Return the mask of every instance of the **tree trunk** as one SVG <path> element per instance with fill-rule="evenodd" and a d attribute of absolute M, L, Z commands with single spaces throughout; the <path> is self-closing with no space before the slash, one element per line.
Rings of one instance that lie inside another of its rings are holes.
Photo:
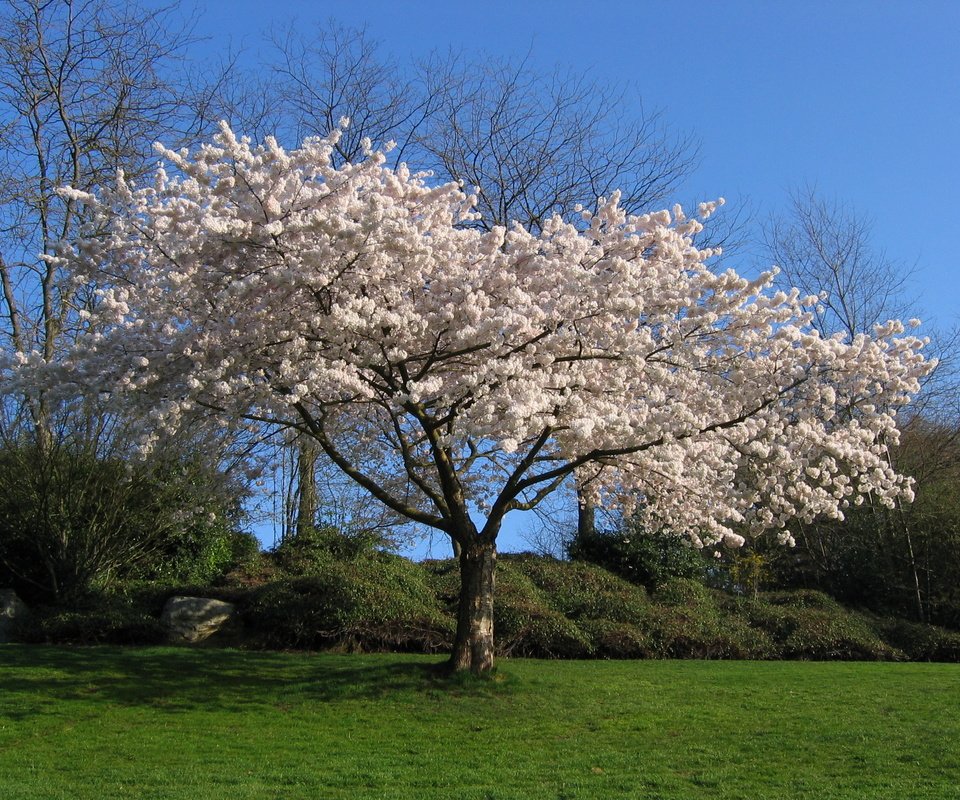
<path fill-rule="evenodd" d="M 582 497 L 578 486 L 578 513 L 577 536 L 582 541 L 586 541 L 594 536 L 596 531 L 595 512 L 595 507 L 587 500 Z"/>
<path fill-rule="evenodd" d="M 494 633 L 493 620 L 496 556 L 495 543 L 476 543 L 462 549 L 459 559 L 461 581 L 456 636 L 449 665 L 452 672 L 469 670 L 478 675 L 489 672 L 494 666 Z"/>
<path fill-rule="evenodd" d="M 918 621 L 923 622 L 927 621 L 917 563 L 913 546 L 910 527 L 903 510 L 902 504 L 897 500 L 897 508 L 899 520 L 903 530 L 907 547 L 909 568 L 912 581 L 912 586 Z"/>
<path fill-rule="evenodd" d="M 318 496 L 316 470 L 319 454 L 317 446 L 310 440 L 305 437 L 300 437 L 297 441 L 297 504 L 296 535 L 301 536 L 308 536 L 316 524 L 318 505 Z"/>

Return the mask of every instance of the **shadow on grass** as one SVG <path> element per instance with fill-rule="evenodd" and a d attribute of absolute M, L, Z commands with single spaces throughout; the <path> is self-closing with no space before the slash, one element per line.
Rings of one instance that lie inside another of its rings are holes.
<path fill-rule="evenodd" d="M 503 679 L 479 679 L 468 676 L 449 676 L 442 661 L 400 656 L 359 656 L 339 654 L 284 653 L 182 648 L 54 647 L 39 645 L 7 645 L 0 648 L 0 718 L 23 719 L 40 714 L 59 701 L 106 702 L 119 705 L 152 707 L 173 712 L 202 710 L 227 711 L 362 699 L 369 700 L 430 695 L 487 695 L 503 691 Z"/>

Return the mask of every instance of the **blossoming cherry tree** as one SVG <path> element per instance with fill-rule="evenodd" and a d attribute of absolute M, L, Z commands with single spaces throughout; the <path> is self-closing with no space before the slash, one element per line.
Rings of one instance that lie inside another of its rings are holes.
<path fill-rule="evenodd" d="M 650 526 L 688 535 L 695 544 L 740 543 L 744 535 L 782 526 L 792 517 L 837 516 L 869 492 L 887 503 L 910 488 L 888 465 L 885 446 L 896 440 L 895 409 L 905 403 L 928 367 L 919 353 L 922 343 L 895 321 L 851 340 L 821 337 L 810 325 L 805 298 L 771 289 L 772 272 L 752 280 L 707 266 L 712 254 L 691 243 L 701 224 L 679 210 L 630 217 L 609 197 L 578 227 L 553 218 L 536 235 L 519 225 L 482 232 L 470 225 L 473 200 L 456 185 L 431 185 L 425 176 L 387 168 L 381 152 L 335 169 L 330 160 L 337 133 L 286 151 L 271 140 L 256 148 L 224 127 L 217 139 L 192 153 L 161 150 L 169 171 L 159 168 L 151 185 L 136 187 L 122 178 L 96 196 L 74 193 L 93 215 L 82 237 L 63 252 L 63 264 L 101 290 L 74 353 L 54 368 L 63 390 L 103 392 L 148 412 L 153 426 L 145 441 L 201 412 L 290 428 L 313 437 L 330 461 L 397 514 L 445 533 L 460 547 L 461 591 L 451 668 L 483 672 L 493 664 L 493 610 L 497 535 L 508 512 L 533 508 L 575 474 L 594 502 L 632 504 Z"/>

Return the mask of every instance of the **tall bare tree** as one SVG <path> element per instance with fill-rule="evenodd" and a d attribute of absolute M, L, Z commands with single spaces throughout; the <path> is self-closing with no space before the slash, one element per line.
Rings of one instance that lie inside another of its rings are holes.
<path fill-rule="evenodd" d="M 346 118 L 351 121 L 336 145 L 333 163 L 340 164 L 362 158 L 365 139 L 379 146 L 393 140 L 398 145 L 390 155 L 397 164 L 409 156 L 424 126 L 438 111 L 443 99 L 450 89 L 446 81 L 459 79 L 447 71 L 417 70 L 382 53 L 378 44 L 364 29 L 353 29 L 331 21 L 307 31 L 295 24 L 271 34 L 275 57 L 270 65 L 272 89 L 283 109 L 276 123 L 277 131 L 294 145 L 307 136 L 326 136 Z"/>
<path fill-rule="evenodd" d="M 9 0 L 0 14 L 0 166 L 4 177 L 0 189 L 0 263 L 4 348 L 20 353 L 38 351 L 47 362 L 56 359 L 62 341 L 78 323 L 76 312 L 92 300 L 88 287 L 76 287 L 64 281 L 56 258 L 58 242 L 72 234 L 83 219 L 84 207 L 75 197 L 58 193 L 64 185 L 86 190 L 112 180 L 118 169 L 135 176 L 153 161 L 149 143 L 158 138 L 185 137 L 198 124 L 178 68 L 192 39 L 189 27 L 179 19 L 175 8 L 143 9 L 132 3 L 109 0 Z M 50 410 L 43 396 L 25 398 L 25 409 L 41 439 L 47 438 Z"/>
<path fill-rule="evenodd" d="M 547 74 L 532 68 L 527 60 L 518 62 L 489 60 L 474 63 L 459 58 L 442 65 L 435 60 L 421 68 L 447 71 L 439 109 L 428 121 L 416 142 L 425 154 L 424 162 L 440 175 L 478 189 L 479 227 L 488 228 L 517 221 L 537 231 L 548 217 L 559 214 L 578 224 L 581 206 L 591 210 L 599 199 L 619 190 L 624 207 L 633 214 L 665 202 L 691 168 L 697 151 L 692 141 L 670 135 L 659 113 L 646 113 L 639 96 L 621 87 L 611 86 L 578 73 L 559 71 Z"/>
<path fill-rule="evenodd" d="M 815 323 L 821 333 L 829 335 L 839 331 L 851 336 L 870 330 L 874 325 L 887 320 L 905 318 L 914 314 L 915 302 L 909 292 L 912 267 L 892 259 L 876 244 L 870 220 L 843 202 L 830 200 L 818 194 L 814 188 L 807 187 L 792 191 L 786 212 L 770 219 L 763 227 L 762 236 L 764 256 L 781 269 L 780 281 L 786 286 L 796 287 L 807 293 L 823 295 L 822 301 L 815 311 Z"/>

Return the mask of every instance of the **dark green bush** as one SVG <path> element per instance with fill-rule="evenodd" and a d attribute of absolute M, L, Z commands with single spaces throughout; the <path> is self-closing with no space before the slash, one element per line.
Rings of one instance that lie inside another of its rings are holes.
<path fill-rule="evenodd" d="M 460 586 L 459 565 L 455 559 L 447 559 L 445 560 L 429 560 L 422 562 L 421 566 L 424 568 L 430 588 L 440 603 L 442 608 L 449 613 L 456 614 Z M 499 569 L 496 577 L 499 579 Z"/>
<path fill-rule="evenodd" d="M 159 583 L 147 581 L 130 581 L 123 584 L 115 594 L 95 596 L 88 600 L 88 605 L 94 608 L 98 606 L 116 607 L 122 605 L 137 613 L 159 619 L 165 604 L 170 596 L 183 593 L 181 589 Z"/>
<path fill-rule="evenodd" d="M 245 490 L 197 448 L 192 450 L 159 452 L 149 461 L 128 461 L 120 455 L 106 457 L 83 443 L 60 442 L 44 451 L 28 443 L 10 444 L 0 448 L 0 584 L 13 586 L 28 602 L 62 604 L 76 601 L 88 592 L 109 590 L 125 579 L 208 582 L 228 567 L 235 549 L 249 546 L 249 535 L 236 533 Z"/>
<path fill-rule="evenodd" d="M 722 659 L 765 659 L 773 656 L 775 649 L 767 634 L 751 626 L 744 620 L 732 614 L 725 614 L 712 606 L 689 606 L 673 604 L 653 607 L 649 618 L 643 629 L 650 641 L 650 656 L 665 658 Z"/>
<path fill-rule="evenodd" d="M 151 602 L 150 613 L 157 608 L 156 603 L 161 597 L 164 604 L 169 597 L 178 596 L 198 597 L 219 600 L 233 604 L 242 609 L 250 604 L 254 591 L 250 587 L 216 584 L 218 585 L 190 585 L 168 586 L 147 585 L 130 593 L 132 603 L 145 603 L 149 598 Z M 144 611 L 148 610 L 144 605 Z"/>
<path fill-rule="evenodd" d="M 292 576 L 305 576 L 319 573 L 326 569 L 329 563 L 335 561 L 349 561 L 376 554 L 378 546 L 382 544 L 382 538 L 375 534 L 363 532 L 351 535 L 344 534 L 336 528 L 328 527 L 310 528 L 291 535 L 282 540 L 273 552 L 273 557 L 277 565 L 284 574 Z"/>
<path fill-rule="evenodd" d="M 835 599 L 820 591 L 805 589 L 799 589 L 790 591 L 776 591 L 766 592 L 759 596 L 767 604 L 778 606 L 817 609 L 833 612 L 842 612 L 842 607 Z"/>
<path fill-rule="evenodd" d="M 789 593 L 773 593 L 771 603 L 765 594 L 759 600 L 744 601 L 741 605 L 743 616 L 753 626 L 765 631 L 776 644 L 778 657 L 789 659 L 830 660 L 892 660 L 902 655 L 881 639 L 863 616 L 843 609 L 828 597 L 817 592 Z"/>
<path fill-rule="evenodd" d="M 259 551 L 248 554 L 240 559 L 222 576 L 217 580 L 217 584 L 224 587 L 248 588 L 262 586 L 273 581 L 280 579 L 283 574 L 272 553 L 266 553 Z"/>
<path fill-rule="evenodd" d="M 253 534 L 234 529 L 232 522 L 225 518 L 218 518 L 211 521 L 191 524 L 170 537 L 161 550 L 143 563 L 128 570 L 123 580 L 146 581 L 174 585 L 179 583 L 198 584 L 208 584 L 218 580 L 241 564 L 254 557 L 253 553 L 259 550 L 259 543 Z"/>
<path fill-rule="evenodd" d="M 545 611 L 540 607 L 509 604 L 501 609 L 495 628 L 498 637 L 497 649 L 500 654 L 506 656 L 544 658 L 587 658 L 593 654 L 592 644 L 588 636 L 572 621 L 557 612 Z"/>
<path fill-rule="evenodd" d="M 285 579 L 264 585 L 255 594 L 245 616 L 246 624 L 265 646 L 277 648 L 323 649 L 333 646 L 345 636 L 345 621 L 340 617 L 338 603 L 347 592 L 342 592 L 342 588 L 336 580 L 331 583 L 331 574 L 320 577 Z"/>
<path fill-rule="evenodd" d="M 263 645 L 272 647 L 318 649 L 335 647 L 354 650 L 404 649 L 429 652 L 450 646 L 454 620 L 443 614 L 422 567 L 405 559 L 382 555 L 351 561 L 317 561 L 312 575 L 278 581 L 257 589 L 245 613 L 248 624 Z"/>
<path fill-rule="evenodd" d="M 667 581 L 659 587 L 654 596 L 654 600 L 660 605 L 671 606 L 679 606 L 711 612 L 717 611 L 713 593 L 702 584 L 695 580 L 683 578 L 675 578 Z"/>
<path fill-rule="evenodd" d="M 590 655 L 591 645 L 589 640 L 573 621 L 554 608 L 547 597 L 522 570 L 508 560 L 502 560 L 497 569 L 497 590 L 494 608 L 494 626 L 497 649 L 502 655 L 524 657 L 563 658 L 578 658 Z"/>
<path fill-rule="evenodd" d="M 34 610 L 29 621 L 15 631 L 16 638 L 26 643 L 39 643 L 81 645 L 110 644 L 115 645 L 151 645 L 166 642 L 167 634 L 157 618 L 143 612 L 134 606 L 118 603 L 106 603 L 100 607 L 76 610 L 66 610 L 55 608 L 41 608 Z"/>
<path fill-rule="evenodd" d="M 656 654 L 648 633 L 636 625 L 609 619 L 583 619 L 578 621 L 578 626 L 590 641 L 593 654 L 598 658 L 621 659 L 650 658 Z"/>
<path fill-rule="evenodd" d="M 822 612 L 805 610 L 796 612 L 793 618 L 796 623 L 784 642 L 783 653 L 784 658 L 797 658 L 821 660 L 893 660 L 898 655 L 866 625 L 852 617 L 844 619 Z"/>
<path fill-rule="evenodd" d="M 888 644 L 902 651 L 909 660 L 939 662 L 960 662 L 960 633 L 932 625 L 921 624 L 896 618 L 877 618 L 874 623 L 875 628 Z"/>
<path fill-rule="evenodd" d="M 691 547 L 684 538 L 670 533 L 655 533 L 644 531 L 634 523 L 629 523 L 623 531 L 597 532 L 587 535 L 578 535 L 567 548 L 571 559 L 595 564 L 631 582 L 644 586 L 651 592 L 672 578 L 703 579 L 705 572 L 705 565 L 700 551 Z"/>

